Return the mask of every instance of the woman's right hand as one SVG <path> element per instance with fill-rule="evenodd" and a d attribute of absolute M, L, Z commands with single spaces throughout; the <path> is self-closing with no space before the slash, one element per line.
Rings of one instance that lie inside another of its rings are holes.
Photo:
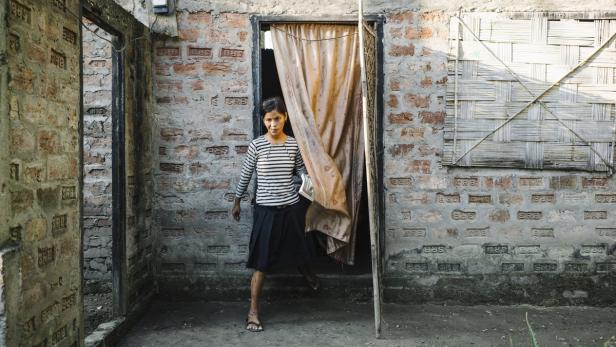
<path fill-rule="evenodd" d="M 232 215 L 235 220 L 238 221 L 240 220 L 240 214 L 241 210 L 240 203 L 240 199 L 235 198 L 234 205 L 232 209 Z"/>

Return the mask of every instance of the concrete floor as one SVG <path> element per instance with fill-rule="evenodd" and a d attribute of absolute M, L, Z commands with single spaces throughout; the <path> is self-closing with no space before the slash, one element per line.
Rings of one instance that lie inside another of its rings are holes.
<path fill-rule="evenodd" d="M 142 319 L 121 342 L 120 346 L 291 346 L 531 346 L 525 319 L 526 312 L 540 346 L 616 346 L 616 308 L 507 306 L 478 306 L 408 305 L 386 304 L 384 308 L 384 322 L 383 339 L 374 339 L 372 305 L 368 303 L 328 302 L 321 299 L 302 299 L 265 303 L 261 306 L 265 332 L 253 333 L 245 331 L 243 322 L 248 303 L 228 302 L 155 302 Z"/>

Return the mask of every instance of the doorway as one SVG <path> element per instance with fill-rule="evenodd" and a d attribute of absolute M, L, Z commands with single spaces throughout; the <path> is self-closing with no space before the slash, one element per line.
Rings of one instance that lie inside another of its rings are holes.
<path fill-rule="evenodd" d="M 124 178 L 123 137 L 122 80 L 121 54 L 114 48 L 121 46 L 120 37 L 94 15 L 85 11 L 82 20 L 82 59 L 81 63 L 82 77 L 81 139 L 82 151 L 82 213 L 81 217 L 82 235 L 82 271 L 84 302 L 84 335 L 88 336 L 102 323 L 108 322 L 124 314 L 123 305 L 121 264 L 124 258 Z"/>
<path fill-rule="evenodd" d="M 253 29 L 259 36 L 255 35 L 253 58 L 254 63 L 253 76 L 255 96 L 254 133 L 255 137 L 262 135 L 266 131 L 261 121 L 260 110 L 260 102 L 270 97 L 283 96 L 282 89 L 274 56 L 270 25 L 276 23 L 321 23 L 321 21 L 299 19 L 291 21 L 281 18 L 273 18 L 253 18 Z M 316 272 L 322 274 L 366 275 L 372 272 L 371 246 L 370 241 L 368 213 L 368 206 L 366 176 L 366 168 L 364 163 L 364 171 L 361 197 L 359 205 L 355 244 L 355 260 L 353 265 L 346 265 L 335 260 L 326 254 L 325 248 L 321 246 L 324 242 L 319 242 L 319 233 L 315 231 L 315 248 L 317 252 L 317 258 L 314 265 Z M 376 134 L 381 134 L 381 112 L 377 112 L 378 116 Z M 353 24 L 353 20 L 342 20 L 340 21 L 326 22 L 330 24 Z M 382 137 L 378 135 L 378 153 L 382 153 Z M 382 75 L 382 67 L 379 58 L 378 65 L 379 80 Z M 382 97 L 377 97 L 377 109 L 382 105 Z M 289 123 L 289 127 L 284 130 L 293 137 L 293 132 Z M 378 155 L 377 167 L 381 167 L 382 155 Z M 380 173 L 377 186 L 382 186 Z M 377 20 L 377 26 L 380 30 L 381 21 Z M 382 191 L 379 191 L 379 199 L 382 199 Z M 382 224 L 383 219 L 379 218 Z M 377 205 L 382 207 L 382 203 Z"/>

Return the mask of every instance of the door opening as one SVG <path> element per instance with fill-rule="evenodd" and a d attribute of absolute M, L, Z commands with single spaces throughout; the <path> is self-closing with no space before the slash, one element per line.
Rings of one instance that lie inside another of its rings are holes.
<path fill-rule="evenodd" d="M 371 273 L 371 257 L 368 212 L 367 193 L 365 175 L 366 169 L 364 164 L 364 172 L 361 196 L 356 233 L 355 252 L 355 260 L 354 265 L 346 265 L 338 262 L 327 255 L 325 248 L 321 246 L 321 234 L 317 232 L 313 232 L 315 239 L 315 248 L 317 251 L 317 258 L 315 259 L 314 268 L 317 273 L 326 274 L 345 274 L 354 275 L 367 274 Z M 271 38 L 269 25 L 262 24 L 260 30 L 260 42 L 259 47 L 260 69 L 258 69 L 260 85 L 256 87 L 260 90 L 261 101 L 276 96 L 282 96 L 282 89 L 277 70 Z M 255 122 L 256 127 L 255 136 L 260 136 L 266 132 L 259 115 Z M 293 137 L 293 132 L 289 121 L 285 127 L 285 132 Z"/>
<path fill-rule="evenodd" d="M 119 47 L 119 38 L 95 19 L 85 15 L 82 19 L 82 114 L 81 118 L 82 136 L 82 213 L 81 217 L 82 233 L 82 271 L 84 302 L 84 336 L 88 336 L 99 324 L 110 321 L 122 315 L 121 266 L 116 265 L 124 258 L 123 198 L 123 154 L 118 149 L 123 147 L 123 136 L 121 100 L 121 66 L 118 52 L 112 47 Z"/>

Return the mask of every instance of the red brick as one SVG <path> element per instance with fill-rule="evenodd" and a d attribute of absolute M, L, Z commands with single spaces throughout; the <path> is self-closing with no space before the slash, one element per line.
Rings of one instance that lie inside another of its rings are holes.
<path fill-rule="evenodd" d="M 432 78 L 428 76 L 426 77 L 424 77 L 420 82 L 421 87 L 425 88 L 433 86 L 432 85 Z"/>
<path fill-rule="evenodd" d="M 9 68 L 10 80 L 9 87 L 21 90 L 23 91 L 32 92 L 33 88 L 33 82 L 35 77 L 33 71 L 25 66 L 21 65 L 14 65 Z"/>
<path fill-rule="evenodd" d="M 389 17 L 389 22 L 412 22 L 414 18 L 414 12 L 410 12 L 408 11 L 406 12 L 402 12 L 391 14 Z"/>
<path fill-rule="evenodd" d="M 428 56 L 433 54 L 433 50 L 427 47 L 423 47 L 421 52 L 420 55 L 421 56 Z"/>
<path fill-rule="evenodd" d="M 389 55 L 394 57 L 407 56 L 413 56 L 415 52 L 415 48 L 413 44 L 409 44 L 407 45 L 392 45 L 392 46 L 389 51 Z"/>
<path fill-rule="evenodd" d="M 206 26 L 211 24 L 212 22 L 212 16 L 210 12 L 194 12 L 192 13 L 188 13 L 187 18 L 187 23 L 191 25 L 201 25 Z"/>
<path fill-rule="evenodd" d="M 217 189 L 229 189 L 231 185 L 230 180 L 213 180 L 205 179 L 203 183 L 203 188 L 206 189 L 210 190 Z"/>
<path fill-rule="evenodd" d="M 389 82 L 389 87 L 391 91 L 400 91 L 400 81 L 396 79 L 391 79 Z"/>
<path fill-rule="evenodd" d="M 161 128 L 160 131 L 160 137 L 166 141 L 174 140 L 181 136 L 183 136 L 184 132 L 183 129 L 179 128 Z"/>
<path fill-rule="evenodd" d="M 32 151 L 34 150 L 35 142 L 34 136 L 26 129 L 20 128 L 12 128 L 10 131 L 11 147 L 11 151 L 20 153 Z"/>
<path fill-rule="evenodd" d="M 52 131 L 44 130 L 40 130 L 38 137 L 39 148 L 41 152 L 48 153 L 59 153 L 60 142 L 57 133 Z"/>
<path fill-rule="evenodd" d="M 425 21 L 433 21 L 431 22 L 437 21 L 444 22 L 448 19 L 443 11 L 431 11 L 429 12 L 424 12 L 420 14 L 420 20 Z"/>
<path fill-rule="evenodd" d="M 560 176 L 550 177 L 550 181 L 549 185 L 551 189 L 576 189 L 578 184 L 577 183 L 577 176 L 573 175 L 567 175 L 565 176 Z"/>
<path fill-rule="evenodd" d="M 228 73 L 231 72 L 231 66 L 229 63 L 215 62 L 208 62 L 203 64 L 203 69 L 206 74 L 219 75 L 223 75 Z"/>
<path fill-rule="evenodd" d="M 203 80 L 197 80 L 192 82 L 191 83 L 191 87 L 193 91 L 202 90 L 204 90 L 205 89 L 204 82 Z"/>
<path fill-rule="evenodd" d="M 14 212 L 22 212 L 27 210 L 31 208 L 34 200 L 34 195 L 32 191 L 28 190 L 20 190 L 16 191 L 12 191 L 10 194 L 11 205 Z"/>
<path fill-rule="evenodd" d="M 419 31 L 419 38 L 422 39 L 428 39 L 432 37 L 433 35 L 433 30 L 427 27 L 421 27 Z"/>
<path fill-rule="evenodd" d="M 397 108 L 399 104 L 399 103 L 398 99 L 396 95 L 390 94 L 388 102 L 388 106 L 392 107 L 393 108 Z"/>
<path fill-rule="evenodd" d="M 417 38 L 417 32 L 414 27 L 410 26 L 409 26 L 405 28 L 405 30 L 404 37 L 407 39 L 412 40 Z"/>
<path fill-rule="evenodd" d="M 245 42 L 248 36 L 248 32 L 246 31 L 240 31 L 242 32 L 238 32 L 237 35 L 240 42 Z"/>
<path fill-rule="evenodd" d="M 433 112 L 423 111 L 421 113 L 420 111 L 421 122 L 424 124 L 440 125 L 444 124 L 445 114 L 446 113 L 441 111 L 437 112 Z"/>
<path fill-rule="evenodd" d="M 395 144 L 397 145 L 390 146 L 389 149 L 389 153 L 390 153 L 392 157 L 401 156 L 407 155 L 414 148 L 414 144 Z"/>
<path fill-rule="evenodd" d="M 33 44 L 32 44 L 28 47 L 26 56 L 31 60 L 38 63 L 43 65 L 46 64 L 47 58 L 47 54 L 46 52 L 43 48 Z"/>
<path fill-rule="evenodd" d="M 431 172 L 431 162 L 428 160 L 412 160 L 410 164 L 409 170 L 412 172 L 418 173 L 417 172 L 425 174 L 430 174 Z"/>
<path fill-rule="evenodd" d="M 196 76 L 196 65 L 194 64 L 173 64 L 173 69 L 175 73 L 179 75 L 190 76 Z"/>
<path fill-rule="evenodd" d="M 489 217 L 492 222 L 496 222 L 503 223 L 509 220 L 510 219 L 510 215 L 508 210 L 497 210 L 490 213 Z"/>
<path fill-rule="evenodd" d="M 161 76 L 167 76 L 171 75 L 170 70 L 170 65 L 168 64 L 155 64 L 155 74 Z"/>
<path fill-rule="evenodd" d="M 390 124 L 407 124 L 413 121 L 413 117 L 412 113 L 408 112 L 402 112 L 404 113 L 393 114 L 395 113 L 390 113 L 388 117 Z"/>
<path fill-rule="evenodd" d="M 194 162 L 193 164 L 192 162 L 189 169 L 192 174 L 197 174 L 209 171 L 209 170 L 208 166 L 204 163 L 198 162 Z"/>
<path fill-rule="evenodd" d="M 415 140 L 424 138 L 424 129 L 422 128 L 403 128 L 400 133 L 400 137 L 403 138 Z"/>
<path fill-rule="evenodd" d="M 201 30 L 195 29 L 179 29 L 178 32 L 179 39 L 182 40 L 192 42 L 196 42 L 199 37 L 199 35 Z"/>
<path fill-rule="evenodd" d="M 248 17 L 247 15 L 231 13 L 225 13 L 224 16 L 225 25 L 232 28 L 246 28 L 249 26 L 249 22 Z"/>
<path fill-rule="evenodd" d="M 409 104 L 419 108 L 425 108 L 429 107 L 430 103 L 430 97 L 429 95 L 425 96 L 414 94 L 407 94 L 406 96 L 405 94 L 405 99 Z"/>
<path fill-rule="evenodd" d="M 583 176 L 582 181 L 582 187 L 585 188 L 604 188 L 608 187 L 608 179 L 605 177 L 592 177 L 588 178 Z"/>
<path fill-rule="evenodd" d="M 174 154 L 179 157 L 186 157 L 189 159 L 193 159 L 198 156 L 199 152 L 199 148 L 196 146 L 179 145 L 174 148 Z"/>
<path fill-rule="evenodd" d="M 486 177 L 484 178 L 484 182 L 485 188 L 490 189 L 494 188 L 505 189 L 511 189 L 513 180 L 511 176 L 505 176 L 503 177 Z"/>
<path fill-rule="evenodd" d="M 176 80 L 157 80 L 156 82 L 156 86 L 158 90 L 164 92 L 173 94 L 174 93 L 183 91 L 182 90 L 182 81 Z"/>
<path fill-rule="evenodd" d="M 394 27 L 390 28 L 389 32 L 392 38 L 397 39 L 402 38 L 402 28 L 398 27 Z"/>

